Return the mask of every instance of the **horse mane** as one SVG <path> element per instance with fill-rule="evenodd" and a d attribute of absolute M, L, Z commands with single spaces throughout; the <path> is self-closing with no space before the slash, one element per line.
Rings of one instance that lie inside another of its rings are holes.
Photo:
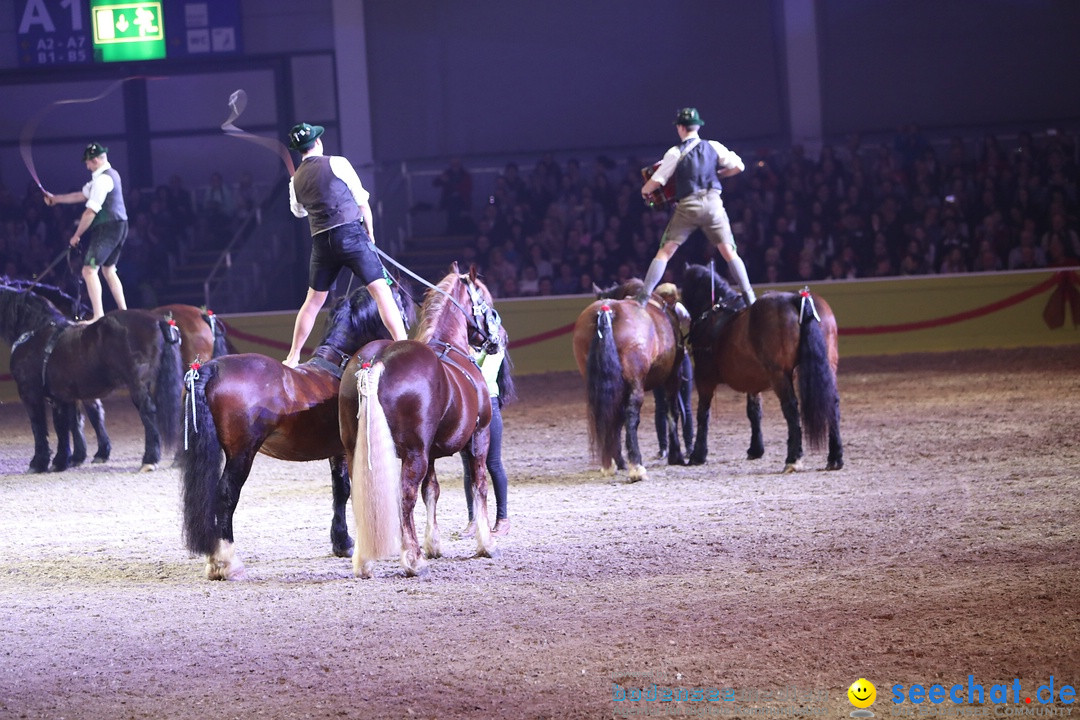
<path fill-rule="evenodd" d="M 349 337 L 376 337 L 385 335 L 386 331 L 376 304 L 365 286 L 361 286 L 348 295 L 337 299 L 330 309 L 326 325 L 325 336 L 320 344 L 346 349 Z M 415 305 L 410 295 L 397 281 L 391 288 L 391 292 L 401 305 L 404 323 L 407 329 L 415 320 Z"/>
<path fill-rule="evenodd" d="M 48 300 L 66 315 L 73 316 L 86 309 L 85 305 L 77 298 L 56 285 L 37 282 L 23 278 L 16 278 L 0 277 L 0 284 L 16 289 L 30 291 Z"/>
<path fill-rule="evenodd" d="M 687 266 L 683 275 L 681 292 L 682 302 L 692 317 L 696 319 L 711 308 L 714 303 L 727 299 L 737 294 L 727 281 L 722 278 L 719 274 L 702 265 L 693 264 Z"/>
<path fill-rule="evenodd" d="M 596 288 L 597 299 L 623 299 L 636 297 L 644 286 L 644 280 L 637 278 L 630 278 L 620 283 L 613 285 L 606 289 L 602 289 Z"/>
<path fill-rule="evenodd" d="M 468 278 L 487 303 L 492 306 L 493 299 L 489 290 L 476 276 L 476 268 L 472 267 L 467 275 L 460 274 L 456 262 L 451 265 L 451 272 L 426 293 L 421 312 L 421 320 L 416 340 L 423 342 L 429 342 L 435 339 L 460 335 L 467 344 L 468 320 L 464 313 L 456 312 L 459 308 L 453 303 L 472 304 L 466 299 L 457 300 L 464 294 L 468 295 L 462 280 Z"/>
<path fill-rule="evenodd" d="M 62 326 L 70 325 L 71 321 L 47 299 L 39 296 L 29 290 L 9 285 L 1 285 L 0 290 L 0 329 L 10 345 L 21 333 L 51 324 Z"/>

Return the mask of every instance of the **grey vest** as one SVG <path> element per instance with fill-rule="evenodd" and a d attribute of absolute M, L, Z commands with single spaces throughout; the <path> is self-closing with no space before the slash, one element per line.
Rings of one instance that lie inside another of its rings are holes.
<path fill-rule="evenodd" d="M 330 156 L 311 156 L 304 159 L 293 177 L 293 187 L 297 201 L 302 204 L 307 212 L 312 236 L 335 227 L 362 219 L 362 215 L 354 197 L 345 182 L 335 175 L 330 166 Z"/>
<path fill-rule="evenodd" d="M 94 217 L 91 226 L 107 222 L 128 221 L 124 200 L 120 175 L 111 167 L 103 172 L 113 180 L 114 188 L 106 196 L 101 209 Z"/>
<path fill-rule="evenodd" d="M 721 189 L 721 184 L 717 172 L 718 156 L 715 150 L 706 140 L 702 139 L 695 147 L 683 156 L 676 167 L 675 175 L 676 183 L 676 199 L 680 200 L 698 191 L 709 189 Z"/>

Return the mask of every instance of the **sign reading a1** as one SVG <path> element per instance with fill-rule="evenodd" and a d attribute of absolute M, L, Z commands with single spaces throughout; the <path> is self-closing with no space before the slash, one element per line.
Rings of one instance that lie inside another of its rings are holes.
<path fill-rule="evenodd" d="M 160 0 L 148 0 L 133 2 L 129 0 L 90 0 L 93 26 L 94 59 L 105 62 L 141 60 L 164 58 L 166 54 L 165 34 Z"/>
<path fill-rule="evenodd" d="M 18 63 L 23 67 L 49 65 L 89 63 L 93 60 L 88 17 L 84 0 L 22 0 L 15 11 L 19 21 L 17 32 L 18 40 Z"/>

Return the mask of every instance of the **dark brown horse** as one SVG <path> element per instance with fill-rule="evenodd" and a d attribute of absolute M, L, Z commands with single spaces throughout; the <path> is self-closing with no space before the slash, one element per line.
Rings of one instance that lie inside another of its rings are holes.
<path fill-rule="evenodd" d="M 283 460 L 298 462 L 329 459 L 332 482 L 333 514 L 330 533 L 333 553 L 342 558 L 350 555 L 353 544 L 346 527 L 345 506 L 351 491 L 338 425 L 338 390 L 344 364 L 358 348 L 387 333 L 367 288 L 360 288 L 337 302 L 330 312 L 325 336 L 308 361 L 292 369 L 273 358 L 254 353 L 227 355 L 193 369 L 188 376 L 188 390 L 184 412 L 185 447 L 181 452 L 184 540 L 189 551 L 207 556 L 206 574 L 209 579 L 235 579 L 243 576 L 243 564 L 233 547 L 233 513 L 257 453 Z M 407 323 L 414 313 L 411 299 L 395 285 L 394 292 Z"/>
<path fill-rule="evenodd" d="M 179 332 L 181 357 L 185 369 L 197 360 L 201 362 L 226 354 L 234 353 L 235 349 L 227 339 L 225 324 L 210 310 L 183 304 L 169 304 L 149 311 L 165 320 Z M 111 443 L 104 425 L 104 411 L 99 399 L 85 399 L 80 402 L 82 410 L 66 423 L 65 433 L 59 436 L 62 451 L 70 434 L 71 444 L 69 467 L 84 463 L 88 451 L 83 426 L 83 415 L 87 418 L 95 430 L 98 446 L 93 462 L 105 462 L 111 453 Z M 78 292 L 73 296 L 56 286 L 23 279 L 2 279 L 0 283 L 21 289 L 29 290 L 48 300 L 67 317 L 76 320 L 86 316 L 89 311 Z"/>
<path fill-rule="evenodd" d="M 76 325 L 46 299 L 24 289 L 0 286 L 0 332 L 11 345 L 11 369 L 21 399 L 28 412 L 35 441 L 35 451 L 28 470 L 41 473 L 49 468 L 49 451 L 46 418 L 46 401 L 53 405 L 53 421 L 59 444 L 52 464 L 54 470 L 69 468 L 73 460 L 67 439 L 78 430 L 77 401 L 96 400 L 84 406 L 98 435 L 99 450 L 95 460 L 107 460 L 110 446 L 98 400 L 119 388 L 127 389 L 144 426 L 145 440 L 141 471 L 153 470 L 160 461 L 162 449 L 175 446 L 180 416 L 181 368 L 178 335 L 165 321 L 146 310 L 114 310 L 92 325 Z"/>
<path fill-rule="evenodd" d="M 495 550 L 488 523 L 486 460 L 489 445 L 490 397 L 483 375 L 470 355 L 469 344 L 479 347 L 497 339 L 499 324 L 489 291 L 476 277 L 475 268 L 461 276 L 455 263 L 450 273 L 427 294 L 422 310 L 419 332 L 415 340 L 377 342 L 363 348 L 349 361 L 340 390 L 339 417 L 342 444 L 350 461 L 357 542 L 353 559 L 354 571 L 359 577 L 371 577 L 376 561 L 399 556 L 407 575 L 417 575 L 426 569 L 412 517 L 419 490 L 428 512 L 424 551 L 429 559 L 441 556 L 436 514 L 439 486 L 435 471 L 435 459 L 461 452 L 472 468 L 472 487 L 478 555 L 491 557 Z"/>
<path fill-rule="evenodd" d="M 715 388 L 724 383 L 739 392 L 747 393 L 747 414 L 751 424 L 751 441 L 747 456 L 755 460 L 764 454 L 761 426 L 761 392 L 771 388 L 778 398 L 789 429 L 784 473 L 801 469 L 803 453 L 802 438 L 804 429 L 810 446 L 817 449 L 828 441 L 827 469 L 834 470 L 844 466 L 839 424 L 840 414 L 836 374 L 838 361 L 836 320 L 826 300 L 805 290 L 801 292 L 765 293 L 748 310 L 740 297 L 718 274 L 701 265 L 690 265 L 683 276 L 682 300 L 691 316 L 690 341 L 695 368 L 695 380 L 699 398 L 697 438 L 689 461 L 698 465 L 706 461 L 709 412 Z"/>
<path fill-rule="evenodd" d="M 624 429 L 630 480 L 637 481 L 647 478 L 638 441 L 640 414 L 645 392 L 663 387 L 667 398 L 680 398 L 680 383 L 687 380 L 680 371 L 683 355 L 674 297 L 655 295 L 644 307 L 633 300 L 604 299 L 594 302 L 583 311 L 576 322 L 572 340 L 575 359 L 586 384 L 589 438 L 591 451 L 599 457 L 602 472 L 606 474 L 628 468 L 619 446 Z M 684 464 L 678 429 L 680 421 L 685 426 L 692 422 L 688 406 L 679 411 L 679 403 L 672 402 L 668 412 L 670 423 L 666 430 L 668 464 Z"/>

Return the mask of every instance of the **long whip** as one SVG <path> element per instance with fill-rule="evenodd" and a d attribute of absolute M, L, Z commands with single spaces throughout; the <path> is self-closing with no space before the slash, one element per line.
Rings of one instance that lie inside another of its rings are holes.
<path fill-rule="evenodd" d="M 68 98 L 55 101 L 43 107 L 26 122 L 20 134 L 20 154 L 26 167 L 38 188 L 45 192 L 32 158 L 32 138 L 41 122 L 50 111 L 59 106 L 71 104 L 91 103 L 102 99 L 110 94 L 124 83 L 131 80 L 150 77 L 148 76 L 136 75 L 123 78 L 107 86 L 102 92 L 95 96 L 86 98 Z"/>
<path fill-rule="evenodd" d="M 247 94 L 243 89 L 239 89 L 230 94 L 228 105 L 230 112 L 228 119 L 221 125 L 221 129 L 230 136 L 250 141 L 275 153 L 281 158 L 290 176 L 295 175 L 295 167 L 290 152 L 284 144 L 277 140 L 256 135 L 241 129 L 234 124 L 247 106 Z"/>

